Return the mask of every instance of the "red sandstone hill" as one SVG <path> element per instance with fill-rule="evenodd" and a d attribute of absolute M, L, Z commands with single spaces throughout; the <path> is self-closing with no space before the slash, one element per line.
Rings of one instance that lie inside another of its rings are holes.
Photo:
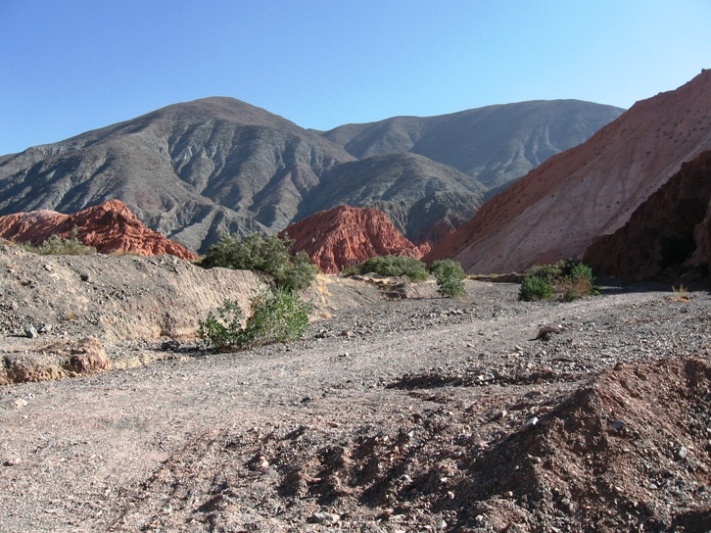
<path fill-rule="evenodd" d="M 288 234 L 295 242 L 292 251 L 306 251 L 322 272 L 329 273 L 337 273 L 343 268 L 362 262 L 374 256 L 397 255 L 406 255 L 420 258 L 429 249 L 416 246 L 399 233 L 391 221 L 385 213 L 375 208 L 358 208 L 343 205 L 330 210 L 318 213 L 308 218 L 290 225 L 280 235 Z"/>
<path fill-rule="evenodd" d="M 625 224 L 640 205 L 681 169 L 682 163 L 711 148 L 711 71 L 707 70 L 679 88 L 639 102 L 616 120 L 603 128 L 585 143 L 552 157 L 484 206 L 469 223 L 461 227 L 426 256 L 426 260 L 449 257 L 459 261 L 468 273 L 484 273 L 522 271 L 534 264 L 549 263 L 564 258 L 580 258 L 593 240 L 603 235 L 613 233 Z"/>
<path fill-rule="evenodd" d="M 183 246 L 144 226 L 132 212 L 120 200 L 110 200 L 102 204 L 85 209 L 73 215 L 64 214 L 48 210 L 41 210 L 0 216 L 0 237 L 13 241 L 38 245 L 54 234 L 67 239 L 74 234 L 85 245 L 94 247 L 101 253 L 127 252 L 145 256 L 168 254 L 192 261 L 198 256 Z"/>

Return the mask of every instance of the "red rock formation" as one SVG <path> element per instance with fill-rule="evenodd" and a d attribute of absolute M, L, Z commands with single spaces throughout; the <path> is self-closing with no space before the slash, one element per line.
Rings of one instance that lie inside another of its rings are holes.
<path fill-rule="evenodd" d="M 690 162 L 683 164 L 681 170 L 673 176 L 635 211 L 628 222 L 613 234 L 604 236 L 595 241 L 586 251 L 583 260 L 599 274 L 616 276 L 632 280 L 641 280 L 676 274 L 683 263 L 708 266 L 709 260 L 711 197 L 711 150 L 703 153 Z"/>
<path fill-rule="evenodd" d="M 73 235 L 86 245 L 94 247 L 101 253 L 133 253 L 144 256 L 168 254 L 189 260 L 196 260 L 198 256 L 183 246 L 144 226 L 120 200 L 110 200 L 102 204 L 85 209 L 73 215 L 69 215 L 47 210 L 13 214 L 0 217 L 0 237 L 18 242 L 39 245 L 54 234 L 67 239 Z"/>
<path fill-rule="evenodd" d="M 296 241 L 292 248 L 294 252 L 304 250 L 323 273 L 336 273 L 345 267 L 360 263 L 374 256 L 397 255 L 406 255 L 420 258 L 428 250 L 416 246 L 399 233 L 386 214 L 376 208 L 358 208 L 343 205 L 328 211 L 318 213 L 308 218 L 290 225 L 280 235 L 287 234 Z"/>
<path fill-rule="evenodd" d="M 711 148 L 711 71 L 704 72 L 680 88 L 639 102 L 616 120 L 603 128 L 585 143 L 549 159 L 518 182 L 483 206 L 471 221 L 457 230 L 424 258 L 428 260 L 449 257 L 459 261 L 468 273 L 488 273 L 522 271 L 536 263 L 548 263 L 564 258 L 580 258 L 592 241 L 599 236 L 612 233 L 624 225 L 636 209 L 680 169 L 682 163 Z"/>

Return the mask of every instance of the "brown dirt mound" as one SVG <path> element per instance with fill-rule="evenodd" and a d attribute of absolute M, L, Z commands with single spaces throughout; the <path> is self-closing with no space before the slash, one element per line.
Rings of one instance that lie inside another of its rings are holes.
<path fill-rule="evenodd" d="M 711 462 L 708 430 L 711 426 L 711 364 L 695 358 L 619 366 L 579 385 L 576 390 L 536 402 L 539 391 L 532 387 L 521 393 L 510 410 L 522 412 L 525 420 L 494 409 L 481 418 L 483 403 L 467 405 L 461 388 L 456 391 L 422 380 L 422 389 L 402 393 L 418 400 L 400 421 L 383 430 L 368 424 L 330 422 L 317 427 L 285 425 L 239 432 L 229 430 L 201 435 L 171 457 L 139 488 L 109 531 L 171 529 L 185 523 L 209 531 L 246 531 L 243 525 L 251 522 L 275 531 L 298 531 L 308 521 L 313 532 L 335 527 L 345 531 L 419 531 L 424 523 L 446 531 L 673 531 L 689 533 L 707 531 L 711 518 L 711 492 L 708 487 Z M 162 498 L 141 499 L 143 494 L 164 494 Z"/>

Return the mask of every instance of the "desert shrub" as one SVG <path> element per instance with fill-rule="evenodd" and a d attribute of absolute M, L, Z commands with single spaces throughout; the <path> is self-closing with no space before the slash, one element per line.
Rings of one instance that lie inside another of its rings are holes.
<path fill-rule="evenodd" d="M 64 238 L 57 235 L 52 235 L 39 246 L 35 246 L 27 244 L 23 247 L 28 251 L 42 255 L 89 255 L 98 253 L 96 248 L 84 245 L 74 234 L 68 238 Z"/>
<path fill-rule="evenodd" d="M 421 281 L 425 280 L 429 277 L 426 265 L 418 259 L 408 256 L 375 256 L 349 269 L 347 272 L 355 274 L 363 274 L 374 273 L 382 276 L 393 277 L 406 277 L 413 281 Z"/>
<path fill-rule="evenodd" d="M 554 297 L 567 302 L 592 294 L 599 294 L 595 285 L 595 279 L 591 267 L 574 260 L 558 261 L 555 265 L 538 265 L 529 269 L 521 285 L 518 298 L 523 301 L 546 300 Z"/>
<path fill-rule="evenodd" d="M 206 320 L 199 322 L 198 336 L 203 340 L 207 341 L 218 349 L 227 350 L 235 348 L 241 348 L 247 345 L 247 339 L 245 335 L 245 330 L 242 325 L 243 319 L 243 313 L 237 302 L 233 300 L 225 300 L 222 307 L 218 308 L 216 317 L 212 312 L 208 313 Z"/>
<path fill-rule="evenodd" d="M 208 252 L 199 264 L 205 268 L 220 267 L 258 271 L 263 272 L 271 276 L 277 286 L 295 290 L 300 290 L 309 286 L 313 281 L 318 271 L 317 267 L 311 263 L 309 256 L 303 251 L 293 254 L 289 251 L 295 242 L 288 238 L 281 238 L 275 235 L 265 237 L 256 233 L 243 238 L 234 234 L 225 235 L 216 243 L 211 246 Z"/>
<path fill-rule="evenodd" d="M 519 293 L 519 300 L 524 301 L 531 301 L 552 299 L 554 293 L 553 283 L 547 278 L 533 275 L 526 275 L 522 281 Z"/>
<path fill-rule="evenodd" d="M 284 288 L 279 288 L 260 296 L 253 302 L 254 308 L 254 313 L 248 320 L 246 330 L 249 339 L 252 345 L 296 340 L 301 337 L 308 324 L 308 317 L 312 306 L 300 299 L 298 293 L 290 289 Z"/>
<path fill-rule="evenodd" d="M 466 295 L 464 283 L 465 274 L 459 262 L 449 259 L 434 261 L 430 267 L 430 272 L 435 276 L 438 286 L 438 291 L 442 296 L 452 298 L 461 297 Z"/>
<path fill-rule="evenodd" d="M 246 324 L 243 326 L 244 319 L 242 310 L 236 302 L 228 299 L 217 311 L 217 316 L 210 312 L 205 321 L 199 321 L 198 337 L 220 350 L 225 351 L 278 342 L 284 342 L 300 338 L 308 324 L 308 316 L 311 308 L 310 304 L 302 301 L 296 291 L 283 287 L 279 287 L 260 295 L 252 300 L 253 315 L 246 320 Z"/>

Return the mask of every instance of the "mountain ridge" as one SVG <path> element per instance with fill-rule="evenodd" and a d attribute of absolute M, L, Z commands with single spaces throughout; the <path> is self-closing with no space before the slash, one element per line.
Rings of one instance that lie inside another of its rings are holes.
<path fill-rule="evenodd" d="M 194 250 L 203 252 L 223 233 L 279 232 L 291 223 L 343 203 L 383 208 L 406 237 L 419 243 L 432 239 L 440 239 L 446 230 L 456 228 L 475 214 L 487 189 L 475 177 L 419 153 L 391 153 L 360 159 L 315 130 L 306 130 L 288 120 L 234 98 L 212 97 L 165 107 L 132 119 L 86 132 L 57 143 L 30 148 L 20 153 L 0 157 L 0 215 L 42 209 L 71 213 L 115 198 L 124 202 L 145 225 Z M 376 194 L 368 193 L 359 198 L 355 191 L 368 189 L 358 183 L 358 168 L 368 168 L 370 184 L 391 180 Z M 322 191 L 343 188 L 344 196 L 325 202 L 316 198 Z M 506 104 L 506 109 L 526 110 L 528 103 Z M 585 103 L 584 108 L 607 110 L 606 106 Z M 430 205 L 438 209 L 420 213 L 420 207 Z M 437 119 L 441 129 L 449 118 Z M 404 164 L 410 173 L 397 172 Z M 551 101 L 549 108 L 561 105 Z"/>

